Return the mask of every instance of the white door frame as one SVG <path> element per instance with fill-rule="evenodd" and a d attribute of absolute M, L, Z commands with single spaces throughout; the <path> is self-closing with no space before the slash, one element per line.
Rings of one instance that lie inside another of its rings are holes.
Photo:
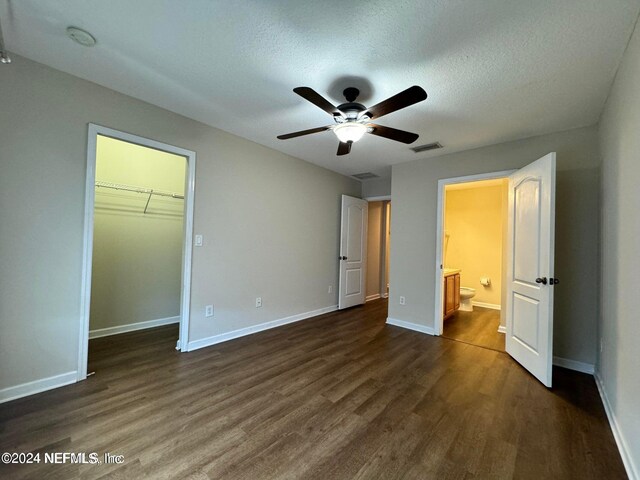
<path fill-rule="evenodd" d="M 365 200 L 369 202 L 380 201 L 391 201 L 392 198 L 391 195 L 380 195 L 382 196 L 377 196 L 363 197 L 363 200 Z"/>
<path fill-rule="evenodd" d="M 186 352 L 188 341 L 192 258 L 192 247 L 196 152 L 135 135 L 90 123 L 88 127 L 87 160 L 85 195 L 83 260 L 81 287 L 80 324 L 78 346 L 78 360 L 77 381 L 86 379 L 87 371 L 92 268 L 94 224 L 95 184 L 97 139 L 99 135 L 185 157 L 187 161 L 187 170 L 185 190 L 184 233 L 182 268 L 179 344 L 181 352 Z"/>
<path fill-rule="evenodd" d="M 434 334 L 438 336 L 442 334 L 443 328 L 443 273 L 442 267 L 444 262 L 443 255 L 443 234 L 445 206 L 445 188 L 447 185 L 486 180 L 506 178 L 518 169 L 500 171 L 448 178 L 438 180 L 437 209 L 436 222 L 437 220 L 436 231 L 435 286 Z"/>
<path fill-rule="evenodd" d="M 379 271 L 380 283 L 379 287 L 380 291 L 380 298 L 388 298 L 388 292 L 387 287 L 389 284 L 389 280 L 386 267 L 388 261 L 390 265 L 390 255 L 386 255 L 389 248 L 388 243 L 389 243 L 387 234 L 390 230 L 390 226 L 388 219 L 390 220 L 389 213 L 391 203 L 390 199 L 382 201 L 382 207 L 380 250 L 380 267 Z"/>

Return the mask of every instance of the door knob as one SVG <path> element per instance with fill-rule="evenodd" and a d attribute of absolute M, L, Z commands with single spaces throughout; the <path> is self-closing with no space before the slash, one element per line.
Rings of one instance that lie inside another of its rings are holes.
<path fill-rule="evenodd" d="M 347 260 L 347 257 L 345 256 L 339 256 L 339 260 Z"/>
<path fill-rule="evenodd" d="M 543 278 L 537 277 L 539 278 L 536 278 L 535 282 L 539 284 L 543 284 L 546 285 L 547 283 L 547 278 L 545 277 L 541 277 Z"/>
<path fill-rule="evenodd" d="M 549 280 L 549 284 L 552 285 L 556 285 L 560 283 L 559 279 L 551 277 Z"/>

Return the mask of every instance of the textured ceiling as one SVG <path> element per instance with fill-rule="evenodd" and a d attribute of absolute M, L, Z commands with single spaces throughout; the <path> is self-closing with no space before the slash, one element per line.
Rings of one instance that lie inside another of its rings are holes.
<path fill-rule="evenodd" d="M 109 0 L 0 0 L 0 12 L 8 50 L 344 174 L 372 171 L 385 173 L 392 164 L 596 123 L 640 8 L 639 0 L 413 0 L 323 1 Z M 416 83 L 430 94 L 426 101 L 382 118 L 377 123 L 420 133 L 416 146 L 439 140 L 446 149 L 416 155 L 406 145 L 369 135 L 355 145 L 350 156 L 336 157 L 337 140 L 331 131 L 281 142 L 275 135 L 330 124 L 330 116 L 291 92 L 295 86 L 310 86 L 337 104 L 344 86 L 357 86 L 364 92 L 358 100 L 370 106 Z M 65 28 L 71 24 L 89 30 L 99 41 L 93 49 L 79 46 L 65 36 Z"/>

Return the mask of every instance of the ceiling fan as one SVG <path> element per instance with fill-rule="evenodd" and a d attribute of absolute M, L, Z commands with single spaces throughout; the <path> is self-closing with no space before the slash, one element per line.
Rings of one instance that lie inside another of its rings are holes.
<path fill-rule="evenodd" d="M 343 94 L 347 102 L 336 107 L 319 94 L 309 87 L 298 87 L 293 89 L 294 92 L 333 116 L 335 124 L 291 133 L 277 136 L 277 138 L 283 140 L 320 132 L 332 130 L 340 141 L 336 155 L 345 155 L 350 152 L 352 144 L 360 139 L 366 132 L 375 135 L 407 144 L 413 143 L 418 138 L 418 134 L 371 123 L 370 121 L 427 99 L 427 94 L 420 86 L 413 86 L 369 108 L 355 101 L 360 92 L 357 88 L 351 87 L 344 89 Z"/>

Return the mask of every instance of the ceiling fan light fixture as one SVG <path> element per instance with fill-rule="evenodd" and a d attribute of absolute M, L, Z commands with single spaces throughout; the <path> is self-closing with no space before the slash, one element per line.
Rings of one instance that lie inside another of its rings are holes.
<path fill-rule="evenodd" d="M 361 123 L 351 122 L 347 122 L 336 125 L 333 130 L 340 141 L 344 143 L 352 142 L 356 142 L 361 139 L 363 135 L 368 131 L 367 126 Z"/>

